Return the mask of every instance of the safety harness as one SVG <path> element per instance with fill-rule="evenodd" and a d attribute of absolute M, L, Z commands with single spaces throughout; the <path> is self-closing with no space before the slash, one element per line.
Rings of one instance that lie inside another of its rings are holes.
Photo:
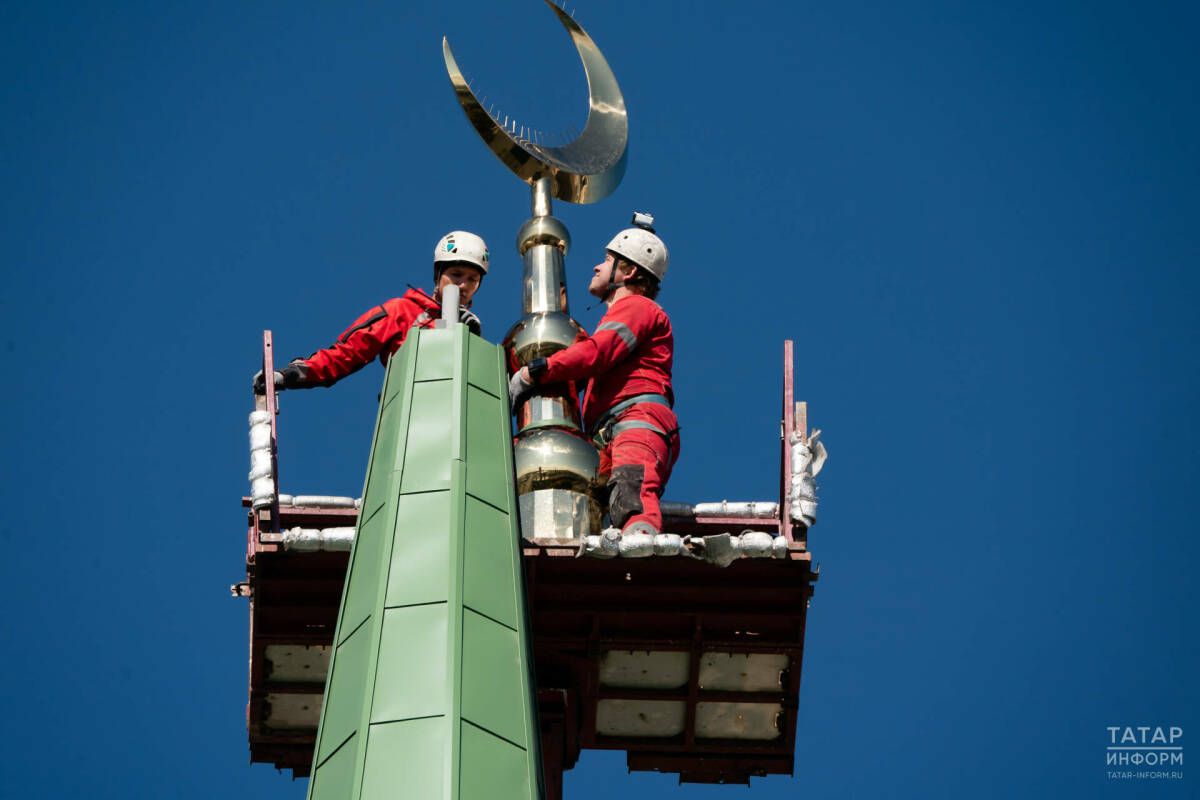
<path fill-rule="evenodd" d="M 638 404 L 653 403 L 671 408 L 671 402 L 665 395 L 653 393 L 645 393 L 630 397 L 616 404 L 604 412 L 595 424 L 592 434 L 592 441 L 600 449 L 606 448 L 618 434 L 628 430 L 639 429 L 651 430 L 669 441 L 671 435 L 677 432 L 678 428 L 668 432 L 651 422 L 642 420 L 619 420 L 620 415 Z"/>

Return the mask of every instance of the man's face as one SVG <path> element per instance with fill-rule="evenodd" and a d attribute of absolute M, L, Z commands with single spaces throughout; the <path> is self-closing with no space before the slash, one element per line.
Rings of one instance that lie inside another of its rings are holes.
<path fill-rule="evenodd" d="M 616 260 L 612 253 L 606 253 L 605 260 L 593 267 L 593 277 L 588 288 L 589 294 L 598 298 L 603 299 L 608 290 L 609 283 L 615 268 L 616 272 L 615 280 L 619 282 L 630 276 L 632 269 L 621 267 L 616 267 Z"/>
<path fill-rule="evenodd" d="M 479 270 L 472 266 L 457 264 L 453 264 L 443 269 L 435 290 L 435 297 L 440 303 L 443 287 L 453 284 L 459 287 L 460 295 L 460 304 L 465 306 L 469 304 L 474 294 L 480 286 L 482 274 Z"/>

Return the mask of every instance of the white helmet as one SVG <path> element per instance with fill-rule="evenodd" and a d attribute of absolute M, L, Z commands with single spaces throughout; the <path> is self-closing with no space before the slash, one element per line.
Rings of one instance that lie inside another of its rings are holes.
<path fill-rule="evenodd" d="M 485 276 L 488 272 L 489 260 L 489 252 L 483 239 L 477 235 L 463 231 L 452 231 L 441 238 L 436 246 L 434 258 L 434 267 L 435 281 L 443 268 L 454 263 L 463 263 L 479 269 Z"/>
<path fill-rule="evenodd" d="M 644 269 L 660 281 L 665 277 L 669 263 L 668 250 L 662 240 L 652 232 L 641 227 L 635 227 L 620 231 L 606 246 L 606 250 L 624 258 Z"/>

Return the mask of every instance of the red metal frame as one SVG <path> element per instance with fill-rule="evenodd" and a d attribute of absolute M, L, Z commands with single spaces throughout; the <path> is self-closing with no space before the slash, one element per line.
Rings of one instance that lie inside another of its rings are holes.
<path fill-rule="evenodd" d="M 789 538 L 786 559 L 741 559 L 723 570 L 691 559 L 576 559 L 577 540 L 525 540 L 523 551 L 532 624 L 544 766 L 549 800 L 561 798 L 562 770 L 572 768 L 583 748 L 626 750 L 628 768 L 678 773 L 682 782 L 748 782 L 750 775 L 792 774 L 807 607 L 817 576 L 806 548 L 806 529 L 790 519 L 791 434 L 805 435 L 804 405 L 793 400 L 792 341 L 785 342 L 779 518 L 709 517 L 667 517 L 667 526 L 672 532 L 701 534 L 760 529 Z M 348 557 L 346 553 L 294 553 L 283 550 L 280 530 L 293 527 L 325 528 L 355 525 L 357 509 L 279 507 L 276 469 L 276 500 L 268 516 L 253 510 L 248 497 L 247 584 L 235 593 L 250 595 L 250 694 L 247 717 L 252 761 L 268 762 L 304 777 L 309 771 L 316 730 L 271 730 L 266 706 L 270 693 L 318 694 L 323 685 L 271 682 L 266 665 L 266 647 L 272 644 L 331 645 Z M 690 652 L 689 684 L 676 690 L 640 691 L 599 686 L 599 655 L 607 650 Z M 699 662 L 705 651 L 787 654 L 790 665 L 781 692 L 713 692 L 698 686 Z M 685 734 L 671 739 L 602 736 L 596 732 L 597 705 L 602 699 L 668 699 L 685 703 Z M 706 701 L 781 705 L 780 738 L 771 741 L 707 740 L 695 736 L 696 707 Z M 256 400 L 271 416 L 273 460 L 277 458 L 274 387 Z M 270 331 L 264 332 L 263 374 L 274 372 Z"/>

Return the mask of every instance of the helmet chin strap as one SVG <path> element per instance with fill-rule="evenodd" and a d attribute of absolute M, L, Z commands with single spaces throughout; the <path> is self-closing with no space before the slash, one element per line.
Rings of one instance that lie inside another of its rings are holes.
<path fill-rule="evenodd" d="M 588 306 L 585 310 L 589 311 L 601 304 L 607 302 L 608 299 L 617 288 L 624 287 L 627 283 L 627 281 L 616 282 L 612 281 L 610 275 L 610 280 L 606 287 L 604 294 L 594 303 Z"/>
<path fill-rule="evenodd" d="M 609 281 L 601 298 L 585 309 L 589 311 L 607 300 L 616 289 L 626 286 L 628 281 L 614 281 L 617 264 L 615 260 L 610 273 Z"/>

